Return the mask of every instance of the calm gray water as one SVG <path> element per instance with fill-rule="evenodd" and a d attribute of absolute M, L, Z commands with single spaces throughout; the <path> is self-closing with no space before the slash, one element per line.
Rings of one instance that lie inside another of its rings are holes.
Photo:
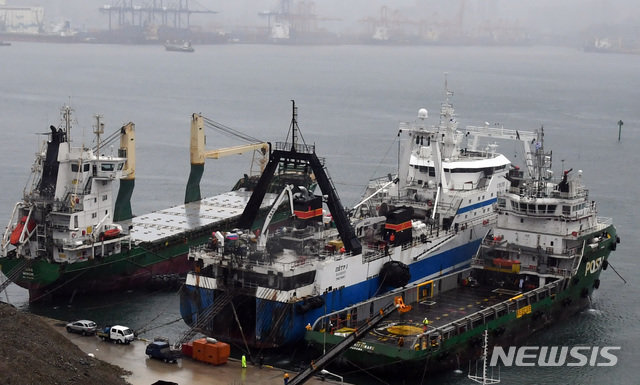
<path fill-rule="evenodd" d="M 582 169 L 592 199 L 599 202 L 600 215 L 614 218 L 623 242 L 611 258 L 612 265 L 628 280 L 627 285 L 610 269 L 602 274 L 600 290 L 595 293 L 591 309 L 532 338 L 530 345 L 554 345 L 621 346 L 616 367 L 502 368 L 502 384 L 637 384 L 637 363 L 640 359 L 640 312 L 638 302 L 640 268 L 634 259 L 640 247 L 636 214 L 640 196 L 634 188 L 638 187 L 640 156 L 640 56 L 592 54 L 564 48 L 536 47 L 385 47 L 351 46 L 303 47 L 230 45 L 197 47 L 194 54 L 169 53 L 156 46 L 51 45 L 31 43 L 18 43 L 0 50 L 0 151 L 1 177 L 0 219 L 7 222 L 14 204 L 21 196 L 39 140 L 35 134 L 59 123 L 59 107 L 70 102 L 78 122 L 72 137 L 90 143 L 92 115 L 103 114 L 108 132 L 131 120 L 137 125 L 137 178 L 133 201 L 134 212 L 140 214 L 182 203 L 189 167 L 189 118 L 193 111 L 267 141 L 284 140 L 291 117 L 290 99 L 295 99 L 299 108 L 299 124 L 307 143 L 316 143 L 318 152 L 325 160 L 345 206 L 356 204 L 368 179 L 391 172 L 396 163 L 394 142 L 398 122 L 414 119 L 419 108 L 426 107 L 435 122 L 443 91 L 443 74 L 447 72 L 461 126 L 499 123 L 510 129 L 533 130 L 545 125 L 546 146 L 554 151 L 556 174 L 563 168 Z M 66 319 L 89 317 L 101 323 L 122 322 L 136 329 L 161 325 L 179 318 L 178 297 L 172 293 L 127 292 L 99 298 L 75 298 L 72 302 L 28 307 L 25 291 L 13 285 L 1 298 L 34 312 Z M 206 196 L 224 192 L 250 167 L 250 155 L 207 161 L 202 187 Z M 412 383 L 467 384 L 466 363 L 462 363 L 464 375 L 453 373 Z M 212 148 L 241 144 L 210 131 L 207 145 Z M 148 335 L 178 335 L 185 325 L 180 322 L 151 331 Z M 366 375 L 352 381 L 363 384 L 379 383 Z M 619 119 L 624 121 L 621 143 L 617 141 Z M 515 149 L 502 147 L 504 155 L 513 156 Z"/>

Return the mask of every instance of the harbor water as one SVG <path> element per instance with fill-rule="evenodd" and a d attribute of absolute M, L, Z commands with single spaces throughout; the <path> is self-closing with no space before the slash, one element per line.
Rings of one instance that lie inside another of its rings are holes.
<path fill-rule="evenodd" d="M 1 51 L 0 92 L 0 161 L 1 166 L 0 220 L 7 221 L 26 187 L 34 155 L 50 125 L 59 125 L 59 107 L 70 103 L 77 119 L 71 137 L 90 146 L 95 113 L 102 115 L 108 133 L 130 121 L 136 124 L 137 148 L 136 183 L 132 201 L 134 214 L 142 214 L 182 203 L 189 171 L 189 118 L 194 111 L 264 141 L 284 141 L 291 117 L 291 98 L 297 102 L 299 124 L 305 141 L 316 145 L 346 207 L 356 204 L 368 180 L 394 171 L 397 166 L 397 123 L 415 119 L 419 108 L 427 108 L 434 124 L 443 95 L 445 72 L 461 126 L 488 124 L 529 131 L 545 126 L 545 148 L 553 150 L 556 176 L 564 169 L 583 170 L 583 179 L 602 216 L 612 217 L 622 241 L 609 260 L 626 283 L 610 268 L 602 273 L 600 288 L 593 296 L 591 308 L 530 338 L 529 346 L 618 346 L 616 366 L 501 367 L 502 384 L 636 384 L 640 349 L 639 265 L 635 259 L 640 242 L 636 212 L 640 204 L 639 184 L 640 144 L 640 56 L 590 53 L 563 47 L 315 46 L 245 45 L 198 46 L 194 54 L 167 52 L 160 46 L 16 43 Z M 175 291 L 143 290 L 91 296 L 81 296 L 29 306 L 27 292 L 12 284 L 0 298 L 30 312 L 61 319 L 91 318 L 100 324 L 121 323 L 145 332 L 146 338 L 161 335 L 177 338 L 187 327 L 179 318 L 179 298 Z M 251 154 L 207 161 L 201 186 L 205 197 L 225 192 L 251 168 Z M 468 362 L 460 362 L 460 372 L 396 381 L 408 384 L 467 384 Z M 208 149 L 242 144 L 213 131 L 207 133 Z M 351 382 L 359 384 L 387 383 L 367 372 L 341 373 Z M 498 150 L 518 163 L 516 149 L 504 145 Z M 624 121 L 618 142 L 618 123 Z"/>

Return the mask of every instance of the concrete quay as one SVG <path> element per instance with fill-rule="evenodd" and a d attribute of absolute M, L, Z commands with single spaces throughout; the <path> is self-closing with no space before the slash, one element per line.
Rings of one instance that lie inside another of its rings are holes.
<path fill-rule="evenodd" d="M 146 342 L 138 339 L 129 345 L 121 345 L 103 341 L 95 336 L 85 336 L 67 333 L 62 321 L 48 320 L 54 330 L 63 335 L 87 354 L 92 353 L 96 358 L 120 367 L 132 373 L 124 379 L 133 385 L 150 385 L 159 380 L 171 382 L 181 385 L 234 385 L 249 384 L 282 385 L 285 370 L 275 368 L 268 366 L 259 367 L 250 365 L 246 368 L 242 368 L 238 360 L 231 359 L 224 365 L 216 366 L 196 361 L 187 357 L 178 360 L 177 364 L 165 363 L 160 360 L 148 358 L 145 354 Z M 312 378 L 305 383 L 310 385 L 329 384 L 341 384 L 330 379 Z M 296 373 L 288 372 L 292 379 Z"/>

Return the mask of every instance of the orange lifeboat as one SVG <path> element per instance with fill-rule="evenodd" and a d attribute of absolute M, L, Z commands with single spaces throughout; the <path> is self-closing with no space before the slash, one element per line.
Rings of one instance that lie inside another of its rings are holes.
<path fill-rule="evenodd" d="M 510 260 L 498 258 L 494 258 L 493 260 L 493 264 L 497 266 L 506 267 L 511 267 L 514 265 L 519 265 L 520 263 L 520 261 L 516 260 Z"/>
<path fill-rule="evenodd" d="M 111 228 L 113 229 L 106 230 L 103 235 L 104 237 L 104 239 L 109 239 L 117 237 L 120 233 L 120 229 L 116 228 Z"/>
<path fill-rule="evenodd" d="M 24 228 L 25 224 L 27 225 L 27 229 L 26 233 L 28 234 L 32 232 L 36 225 L 35 221 L 33 219 L 29 220 L 28 224 L 26 224 L 27 220 L 27 216 L 23 216 L 20 220 L 17 225 L 11 233 L 10 242 L 12 245 L 16 245 L 19 243 L 20 237 Z"/>

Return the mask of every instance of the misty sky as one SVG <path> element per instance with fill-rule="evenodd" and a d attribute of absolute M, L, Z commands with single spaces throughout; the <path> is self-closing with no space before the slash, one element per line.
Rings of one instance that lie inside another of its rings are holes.
<path fill-rule="evenodd" d="M 367 30 L 366 19 L 379 18 L 381 6 L 386 5 L 390 13 L 394 11 L 409 21 L 433 23 L 452 22 L 461 19 L 466 26 L 475 26 L 485 23 L 505 22 L 535 31 L 559 35 L 575 33 L 593 25 L 634 24 L 640 27 L 640 7 L 631 0 L 448 0 L 395 0 L 391 1 L 369 0 L 318 0 L 313 3 L 318 17 L 341 20 L 322 21 L 318 26 L 333 32 L 355 32 Z M 86 29 L 101 29 L 107 26 L 107 16 L 99 12 L 98 8 L 106 4 L 117 4 L 122 0 L 5 0 L 7 5 L 26 6 L 41 6 L 45 8 L 45 24 L 58 23 L 69 20 L 73 28 Z M 218 11 L 219 14 L 207 16 L 202 24 L 228 30 L 241 26 L 266 26 L 266 19 L 258 16 L 259 11 L 277 11 L 281 0 L 237 0 L 231 1 L 209 0 L 189 0 L 190 7 Z M 134 0 L 134 5 L 150 5 L 154 0 Z M 176 4 L 179 0 L 163 0 L 165 5 Z"/>

